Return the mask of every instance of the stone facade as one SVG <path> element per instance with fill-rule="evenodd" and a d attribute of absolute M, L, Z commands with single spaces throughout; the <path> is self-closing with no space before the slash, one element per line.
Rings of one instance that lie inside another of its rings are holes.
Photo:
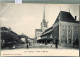
<path fill-rule="evenodd" d="M 69 22 L 59 21 L 59 42 L 64 43 L 73 43 L 74 40 L 79 37 L 79 31 L 78 33 L 79 29 L 79 23 L 75 23 Z"/>
<path fill-rule="evenodd" d="M 36 29 L 35 32 L 35 38 L 40 37 L 42 33 L 42 30 L 40 29 Z"/>
<path fill-rule="evenodd" d="M 76 17 L 74 18 L 71 14 L 70 12 L 60 11 L 60 12 L 57 18 L 52 26 L 52 27 L 49 28 L 44 31 L 41 36 L 41 39 L 37 41 L 43 42 L 44 40 L 46 44 L 46 40 L 48 44 L 49 42 L 50 44 L 50 41 L 54 43 L 56 42 L 56 39 L 58 39 L 58 43 L 61 44 L 73 44 L 76 40 L 77 39 L 78 39 L 77 42 L 79 40 L 79 25 L 79 21 L 76 21 Z M 78 44 L 79 43 L 77 43 L 77 44 Z"/>

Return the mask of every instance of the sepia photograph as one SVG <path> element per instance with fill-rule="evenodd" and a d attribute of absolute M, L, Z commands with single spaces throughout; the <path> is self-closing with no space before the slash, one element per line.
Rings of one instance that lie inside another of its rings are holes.
<path fill-rule="evenodd" d="M 79 19 L 80 19 L 79 13 L 79 9 L 80 5 L 78 4 L 49 4 L 33 3 L 24 3 L 20 4 L 14 3 L 0 3 L 0 21 L 1 25 L 0 30 L 1 28 L 1 56 L 79 56 L 79 21 L 80 23 Z"/>

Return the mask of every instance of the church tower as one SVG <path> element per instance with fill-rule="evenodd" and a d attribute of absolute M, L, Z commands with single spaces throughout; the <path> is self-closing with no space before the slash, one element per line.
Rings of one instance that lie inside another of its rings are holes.
<path fill-rule="evenodd" d="M 43 32 L 48 28 L 47 24 L 49 23 L 45 20 L 45 5 L 44 7 L 43 18 L 41 25 L 42 32 Z"/>

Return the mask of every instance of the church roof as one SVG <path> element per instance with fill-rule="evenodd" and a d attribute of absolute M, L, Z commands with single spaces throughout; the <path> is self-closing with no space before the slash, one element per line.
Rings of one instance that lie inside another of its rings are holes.
<path fill-rule="evenodd" d="M 76 21 L 73 16 L 72 16 L 70 12 L 62 11 L 61 10 L 55 22 L 56 24 L 59 20 L 63 21 L 70 22 L 76 22 Z"/>

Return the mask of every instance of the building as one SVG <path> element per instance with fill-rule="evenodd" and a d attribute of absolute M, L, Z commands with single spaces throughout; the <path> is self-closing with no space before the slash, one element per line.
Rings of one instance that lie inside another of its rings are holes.
<path fill-rule="evenodd" d="M 35 38 L 40 37 L 41 33 L 42 35 L 42 30 L 40 29 L 36 29 L 35 32 Z"/>
<path fill-rule="evenodd" d="M 45 19 L 45 9 L 44 7 L 43 19 L 41 23 L 41 29 L 35 29 L 35 38 L 39 39 L 37 38 L 40 37 L 43 31 L 44 32 L 48 27 L 48 23 Z"/>
<path fill-rule="evenodd" d="M 1 28 L 1 46 L 2 48 L 7 47 L 11 47 L 15 44 L 17 44 L 19 39 L 18 34 L 17 34 L 10 29 L 12 28 L 2 27 Z"/>
<path fill-rule="evenodd" d="M 42 43 L 47 43 L 45 42 L 50 43 L 52 41 L 53 41 L 52 33 L 53 29 L 52 31 L 53 27 L 49 27 L 51 28 L 46 29 L 42 34 L 40 37 L 42 38 L 40 39 L 38 39 L 37 42 Z"/>
<path fill-rule="evenodd" d="M 33 45 L 34 43 L 34 39 L 32 38 L 28 38 L 29 44 L 29 45 Z"/>
<path fill-rule="evenodd" d="M 56 21 L 55 22 L 53 26 L 53 28 L 56 27 L 58 27 L 59 32 L 58 30 L 59 34 L 58 35 L 59 44 L 62 43 L 69 43 L 69 44 L 74 42 L 75 40 L 79 38 L 79 31 L 78 33 L 79 27 L 79 21 L 76 21 L 76 17 L 77 19 L 76 15 L 75 17 L 72 16 L 70 12 L 61 11 L 58 16 Z M 53 35 L 55 34 L 54 32 Z M 55 25 L 56 24 L 58 25 Z"/>
<path fill-rule="evenodd" d="M 20 44 L 24 44 L 28 43 L 28 36 L 26 36 L 26 35 L 22 33 L 23 34 L 19 35 L 20 40 Z"/>
<path fill-rule="evenodd" d="M 49 28 L 42 33 L 41 37 L 42 38 L 36 41 L 44 43 L 48 42 L 46 43 L 52 43 L 50 42 L 55 43 L 56 41 L 57 38 L 59 44 L 71 44 L 75 42 L 75 41 L 79 39 L 79 21 L 76 21 L 77 16 L 73 17 L 70 12 L 62 11 L 61 10 L 56 20 L 52 26 L 52 27 Z"/>
<path fill-rule="evenodd" d="M 44 7 L 43 19 L 43 20 L 41 24 L 41 29 L 43 33 L 48 27 L 48 23 L 45 19 L 45 9 Z"/>

